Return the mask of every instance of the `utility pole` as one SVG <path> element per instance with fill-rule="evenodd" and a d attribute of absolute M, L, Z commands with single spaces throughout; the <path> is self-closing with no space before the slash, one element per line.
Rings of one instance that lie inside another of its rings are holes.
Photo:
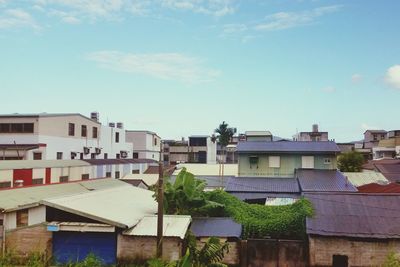
<path fill-rule="evenodd" d="M 163 206 L 163 200 L 164 196 L 163 189 L 163 181 L 164 175 L 162 159 L 162 155 L 161 142 L 160 143 L 160 148 L 159 169 L 158 190 L 158 203 L 157 224 L 157 258 L 162 258 L 162 253 L 163 247 L 162 243 L 163 239 L 163 211 L 164 213 Z"/>

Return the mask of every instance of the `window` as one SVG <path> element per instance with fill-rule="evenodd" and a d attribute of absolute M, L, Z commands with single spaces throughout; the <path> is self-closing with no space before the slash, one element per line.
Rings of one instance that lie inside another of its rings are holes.
<path fill-rule="evenodd" d="M 32 123 L 1 123 L 0 126 L 0 133 L 33 133 L 34 131 L 34 124 Z"/>
<path fill-rule="evenodd" d="M 75 136 L 75 124 L 73 123 L 69 123 L 68 126 L 68 135 L 71 136 Z"/>
<path fill-rule="evenodd" d="M 115 135 L 115 142 L 118 143 L 119 143 L 119 132 L 116 132 Z"/>
<path fill-rule="evenodd" d="M 139 154 L 136 152 L 134 152 L 133 155 L 133 159 L 138 159 L 139 158 Z"/>
<path fill-rule="evenodd" d="M 132 174 L 139 174 L 141 172 L 138 170 L 132 170 Z"/>
<path fill-rule="evenodd" d="M 116 179 L 120 178 L 120 172 L 118 171 L 115 172 L 115 177 Z"/>
<path fill-rule="evenodd" d="M 60 183 L 63 183 L 68 182 L 69 178 L 68 176 L 60 176 L 59 180 L 60 178 Z"/>
<path fill-rule="evenodd" d="M 154 146 L 157 146 L 157 138 L 154 138 Z"/>
<path fill-rule="evenodd" d="M 314 156 L 302 156 L 302 168 L 311 169 L 315 168 L 314 167 Z"/>
<path fill-rule="evenodd" d="M 106 177 L 111 177 L 111 172 L 106 172 Z"/>
<path fill-rule="evenodd" d="M 63 153 L 61 152 L 57 152 L 57 160 L 62 160 L 63 156 Z"/>
<path fill-rule="evenodd" d="M 348 256 L 346 255 L 333 255 L 332 258 L 332 266 L 335 267 L 347 267 L 348 265 Z"/>
<path fill-rule="evenodd" d="M 82 125 L 81 128 L 81 136 L 83 137 L 87 137 L 87 126 L 86 125 Z"/>
<path fill-rule="evenodd" d="M 251 165 L 254 164 L 258 164 L 258 157 L 256 156 L 250 156 L 249 158 L 249 162 Z"/>
<path fill-rule="evenodd" d="M 75 159 L 77 155 L 77 153 L 75 152 L 71 152 L 71 159 Z"/>
<path fill-rule="evenodd" d="M 269 156 L 269 167 L 272 168 L 280 168 L 280 156 Z"/>
<path fill-rule="evenodd" d="M 91 159 L 96 159 L 96 153 L 91 153 Z"/>
<path fill-rule="evenodd" d="M 116 155 L 116 159 L 120 159 L 120 154 L 118 152 Z"/>
<path fill-rule="evenodd" d="M 28 225 L 28 209 L 24 209 L 22 210 L 18 210 L 16 213 L 16 221 L 17 227 L 29 226 Z"/>
<path fill-rule="evenodd" d="M 43 178 L 34 178 L 36 179 L 32 179 L 32 184 L 35 185 L 43 184 Z"/>
<path fill-rule="evenodd" d="M 92 138 L 98 138 L 98 128 L 97 127 L 93 127 L 92 130 Z"/>
<path fill-rule="evenodd" d="M 89 178 L 89 174 L 82 174 L 81 177 L 82 180 L 88 180 Z"/>
<path fill-rule="evenodd" d="M 80 159 L 83 160 L 84 158 L 84 153 L 80 153 Z"/>
<path fill-rule="evenodd" d="M 331 159 L 329 158 L 324 158 L 324 164 L 328 164 L 326 165 L 331 164 Z"/>
<path fill-rule="evenodd" d="M 377 139 L 377 134 L 374 134 L 373 136 L 373 140 L 376 141 Z"/>
<path fill-rule="evenodd" d="M 108 153 L 104 153 L 104 159 L 108 159 Z"/>
<path fill-rule="evenodd" d="M 34 152 L 33 155 L 33 159 L 36 160 L 41 160 L 42 158 L 42 153 L 38 152 Z"/>
<path fill-rule="evenodd" d="M 10 188 L 11 186 L 11 182 L 0 182 L 0 188 Z"/>

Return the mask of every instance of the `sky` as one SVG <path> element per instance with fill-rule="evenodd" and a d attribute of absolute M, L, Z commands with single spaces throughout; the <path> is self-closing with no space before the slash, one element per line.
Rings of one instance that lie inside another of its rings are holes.
<path fill-rule="evenodd" d="M 366 129 L 400 129 L 400 0 L 344 0 L 340 1 L 318 0 L 89 0 L 0 0 L 0 114 L 17 113 L 81 113 L 88 116 L 93 111 L 99 112 L 102 123 L 123 121 L 126 129 L 136 130 L 143 129 L 155 131 L 164 139 L 179 139 L 190 135 L 209 134 L 223 121 L 243 132 L 249 130 L 268 130 L 277 136 L 289 138 L 298 131 L 310 131 L 312 124 L 318 123 L 321 131 L 329 131 L 329 138 L 342 142 L 361 140 Z"/>

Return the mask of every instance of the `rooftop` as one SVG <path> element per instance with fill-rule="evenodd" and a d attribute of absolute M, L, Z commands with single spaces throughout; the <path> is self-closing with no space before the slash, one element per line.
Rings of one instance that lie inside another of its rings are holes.
<path fill-rule="evenodd" d="M 212 218 L 193 218 L 192 224 L 190 229 L 196 237 L 209 237 L 213 236 L 218 237 L 235 237 L 240 238 L 242 230 L 242 226 L 231 219 L 231 218 L 214 217 Z"/>
<path fill-rule="evenodd" d="M 296 175 L 299 181 L 300 187 L 302 192 L 341 192 L 345 191 L 350 192 L 356 192 L 357 190 L 347 179 L 342 173 L 336 170 L 328 170 L 306 169 L 296 169 Z"/>
<path fill-rule="evenodd" d="M 334 141 L 318 141 L 314 142 L 306 141 L 291 141 L 269 142 L 265 142 L 247 141 L 245 142 L 239 142 L 236 150 L 240 153 L 252 153 L 259 152 L 263 153 L 267 152 L 272 153 L 324 153 L 338 153 L 341 151 Z"/>
<path fill-rule="evenodd" d="M 187 171 L 195 175 L 196 176 L 200 175 L 201 176 L 219 176 L 220 174 L 220 169 L 221 165 L 219 164 L 197 164 L 183 163 L 183 164 L 176 165 L 178 169 L 174 171 L 173 175 L 177 175 L 180 171 L 179 169 L 184 167 L 188 170 Z M 224 175 L 227 176 L 237 176 L 238 174 L 238 164 L 224 164 Z"/>
<path fill-rule="evenodd" d="M 363 185 L 358 187 L 358 191 L 362 193 L 400 193 L 400 184 L 395 183 L 385 184 L 370 183 L 370 184 Z"/>
<path fill-rule="evenodd" d="M 246 131 L 245 134 L 247 136 L 272 136 L 272 133 L 269 131 Z"/>
<path fill-rule="evenodd" d="M 374 183 L 379 183 L 381 184 L 388 183 L 388 181 L 384 176 L 383 174 L 378 172 L 372 171 L 365 171 L 361 172 L 345 172 L 343 173 L 353 185 L 357 187 L 360 186 L 367 184 Z"/>
<path fill-rule="evenodd" d="M 79 113 L 38 113 L 26 114 L 14 113 L 12 114 L 0 114 L 0 118 L 28 118 L 47 117 L 57 117 L 76 116 L 80 116 L 84 118 L 92 121 L 96 123 L 100 124 L 100 123 L 90 118 Z"/>
<path fill-rule="evenodd" d="M 353 237 L 376 238 L 400 238 L 400 207 L 398 204 L 400 201 L 400 194 L 389 195 L 375 194 L 329 193 L 308 193 L 304 196 L 311 201 L 315 210 L 315 215 L 311 218 L 307 218 L 306 223 L 307 233 L 311 234 L 327 236 L 340 236 Z"/>
<path fill-rule="evenodd" d="M 257 177 L 230 177 L 227 182 L 226 189 L 224 189 L 228 192 L 248 192 L 271 193 L 300 193 L 299 185 L 297 179 L 293 178 L 284 178 L 270 177 L 272 178 L 264 177 L 263 178 Z"/>

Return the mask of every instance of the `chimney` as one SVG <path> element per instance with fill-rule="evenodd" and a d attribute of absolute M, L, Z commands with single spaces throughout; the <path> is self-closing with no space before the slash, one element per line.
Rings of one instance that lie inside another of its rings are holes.
<path fill-rule="evenodd" d="M 93 120 L 97 122 L 99 121 L 99 112 L 91 112 L 91 116 L 90 114 L 92 120 Z"/>

